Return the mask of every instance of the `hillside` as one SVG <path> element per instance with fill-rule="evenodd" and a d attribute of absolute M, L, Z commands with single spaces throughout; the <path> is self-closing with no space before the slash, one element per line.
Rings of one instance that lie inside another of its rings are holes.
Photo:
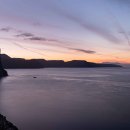
<path fill-rule="evenodd" d="M 97 67 L 122 67 L 119 65 L 113 64 L 97 63 L 89 62 L 82 60 L 74 60 L 66 62 L 62 60 L 51 60 L 39 59 L 35 59 L 27 60 L 20 58 L 12 58 L 5 54 L 3 54 L 1 55 L 2 59 L 3 67 L 7 69 L 10 68 L 43 68 L 47 67 L 56 68 L 86 68 L 90 67 L 88 68 Z"/>

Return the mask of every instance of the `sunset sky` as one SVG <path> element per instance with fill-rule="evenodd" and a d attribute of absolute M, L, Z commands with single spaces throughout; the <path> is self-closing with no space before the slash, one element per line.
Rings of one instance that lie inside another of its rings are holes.
<path fill-rule="evenodd" d="M 35 58 L 41 58 L 49 60 L 59 60 L 59 59 L 67 61 L 70 60 L 85 60 L 93 62 L 115 62 L 130 63 L 130 0 L 0 0 L 0 48 L 2 48 L 2 52 L 7 54 L 12 57 L 19 57 L 28 59 Z"/>

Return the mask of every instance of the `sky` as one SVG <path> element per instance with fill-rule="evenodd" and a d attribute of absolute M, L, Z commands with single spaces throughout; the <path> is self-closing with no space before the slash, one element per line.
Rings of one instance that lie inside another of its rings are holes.
<path fill-rule="evenodd" d="M 130 0 L 0 0 L 0 47 L 3 53 L 5 53 L 12 57 L 18 57 L 27 59 L 38 58 L 36 59 L 59 60 L 63 60 L 67 61 L 72 60 L 84 60 L 92 62 L 111 62 L 130 63 L 130 14 L 129 16 L 130 8 Z"/>

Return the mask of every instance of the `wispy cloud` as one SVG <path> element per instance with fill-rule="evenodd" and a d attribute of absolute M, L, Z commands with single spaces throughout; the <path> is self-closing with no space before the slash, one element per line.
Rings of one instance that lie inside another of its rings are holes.
<path fill-rule="evenodd" d="M 27 39 L 34 41 L 48 41 L 50 40 L 42 37 L 33 36 L 33 37 Z"/>
<path fill-rule="evenodd" d="M 62 47 L 63 48 L 75 51 L 87 54 L 94 54 L 97 52 L 90 50 L 88 50 L 76 48 L 64 47 L 66 46 Z M 13 43 L 13 44 L 25 50 L 36 53 L 42 55 L 46 56 L 44 54 L 39 52 L 40 51 L 36 51 L 36 49 L 34 50 L 31 49 L 33 48 L 29 48 L 22 45 L 18 43 L 14 42 Z M 65 52 L 59 51 L 47 49 L 41 49 L 41 50 L 45 51 L 43 50 L 47 51 L 51 51 L 54 52 L 52 51 L 56 52 L 54 51 L 62 53 L 67 53 Z M 39 50 L 38 48 L 37 50 Z"/>
<path fill-rule="evenodd" d="M 23 16 L 13 14 L 13 13 L 2 11 L 0 11 L 0 19 L 4 21 L 9 22 L 9 24 L 12 23 L 14 23 L 22 25 L 26 25 L 41 29 L 41 28 L 48 29 L 48 28 L 51 29 L 49 28 L 53 29 L 52 28 L 56 29 L 60 29 L 60 26 L 52 24 L 49 23 L 42 20 L 42 21 L 29 17 L 28 18 Z"/>
<path fill-rule="evenodd" d="M 130 39 L 128 35 L 125 31 L 126 30 L 122 30 L 118 33 L 122 34 L 127 41 L 130 46 Z M 123 29 L 123 28 L 122 27 L 122 29 Z"/>
<path fill-rule="evenodd" d="M 14 42 L 11 43 L 15 45 L 15 46 L 19 46 L 18 47 L 28 51 L 31 52 L 44 56 L 47 56 L 45 54 L 41 53 L 38 51 L 33 50 L 18 43 Z"/>
<path fill-rule="evenodd" d="M 120 22 L 114 14 L 115 13 L 113 13 L 109 10 L 108 9 L 109 14 L 111 17 L 111 21 L 113 21 L 115 27 L 117 28 L 118 32 L 118 33 L 122 34 L 124 38 L 125 38 L 129 45 L 130 45 L 129 33 L 127 33 L 127 32 L 123 27 Z"/>
<path fill-rule="evenodd" d="M 73 14 L 69 13 L 66 11 L 58 7 L 54 7 L 53 5 L 52 9 L 55 13 L 63 17 L 65 17 L 65 18 L 74 22 L 86 30 L 96 34 L 97 35 L 111 42 L 118 43 L 120 42 L 120 39 L 119 39 L 108 30 L 105 29 L 89 22 L 90 21 L 86 21 L 77 16 L 76 16 Z"/>
<path fill-rule="evenodd" d="M 40 43 L 44 42 L 45 45 L 45 42 L 49 42 L 51 44 L 57 45 L 56 44 L 60 46 L 62 46 L 62 44 L 67 44 L 64 40 L 60 40 L 55 38 L 51 38 L 40 36 L 38 36 L 34 34 L 29 32 L 25 32 L 21 31 L 20 33 L 17 31 L 15 32 L 19 34 L 15 35 L 15 37 L 19 38 L 23 38 L 23 40 L 28 40 L 34 42 L 40 42 Z"/>
<path fill-rule="evenodd" d="M 3 32 L 8 32 L 6 33 L 12 32 L 17 34 L 22 32 L 22 31 L 12 27 L 8 26 L 4 26 L 0 28 L 0 31 Z"/>
<path fill-rule="evenodd" d="M 95 54 L 96 52 L 97 51 L 89 50 L 81 49 L 77 48 L 73 48 L 67 47 L 67 49 L 72 50 L 79 52 L 90 54 Z"/>
<path fill-rule="evenodd" d="M 11 31 L 13 29 L 9 27 L 4 27 L 0 29 L 0 31 L 7 32 Z"/>
<path fill-rule="evenodd" d="M 59 45 L 66 42 L 63 41 L 58 39 L 44 37 L 35 35 L 35 34 L 28 32 L 16 29 L 12 27 L 2 27 L 1 29 L 0 27 L 0 31 L 4 32 L 8 32 L 7 33 L 12 31 L 12 32 L 17 34 L 15 36 L 14 34 L 15 38 L 23 38 L 23 40 L 28 40 L 36 42 L 35 41 L 43 42 L 47 41 L 45 42 L 55 43 L 59 44 Z"/>
<path fill-rule="evenodd" d="M 35 36 L 31 33 L 30 33 L 24 32 L 26 33 L 22 33 L 15 36 L 17 37 L 31 37 Z"/>
<path fill-rule="evenodd" d="M 67 53 L 76 54 L 73 52 L 78 52 L 88 54 L 97 54 L 97 52 L 92 50 L 83 49 L 79 48 L 74 48 L 67 45 L 64 45 L 60 44 L 62 45 L 55 44 L 51 44 L 39 42 L 38 43 L 42 45 L 48 45 L 54 47 L 58 47 L 62 49 L 69 50 L 71 51 L 62 51 L 51 49 L 43 49 L 45 48 L 37 49 L 35 47 L 35 49 L 31 47 L 26 47 L 25 45 L 21 45 L 24 43 L 19 44 L 17 40 L 10 38 L 12 39 L 8 38 L 2 38 L 0 37 L 1 40 L 5 40 L 10 41 L 10 43 L 15 45 L 16 46 L 20 48 L 31 52 L 36 53 L 40 55 L 44 55 L 45 56 L 44 54 L 39 52 L 38 50 L 43 51 L 48 51 L 60 53 Z"/>
<path fill-rule="evenodd" d="M 5 11 L 1 11 L 0 14 L 0 19 L 8 21 L 15 22 L 21 24 L 26 24 L 30 26 L 39 27 L 43 26 L 42 25 L 42 23 L 36 20 L 30 18 L 22 17 L 18 15 L 15 15 L 11 13 L 6 11 L 5 13 Z"/>

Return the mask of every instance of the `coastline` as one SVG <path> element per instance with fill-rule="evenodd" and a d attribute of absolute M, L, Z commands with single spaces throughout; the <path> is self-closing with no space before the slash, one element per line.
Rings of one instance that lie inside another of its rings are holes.
<path fill-rule="evenodd" d="M 18 128 L 10 122 L 6 120 L 6 117 L 0 114 L 0 130 L 18 130 Z M 1 66 L 0 71 L 0 79 L 4 77 L 8 76 L 8 74 L 6 70 L 4 70 Z M 1 64 L 0 63 L 0 65 L 1 65 Z"/>
<path fill-rule="evenodd" d="M 6 70 L 0 68 L 0 78 L 2 78 L 8 76 L 8 74 Z"/>
<path fill-rule="evenodd" d="M 14 125 L 13 124 L 6 120 L 6 117 L 0 114 L 0 130 L 18 130 L 18 128 Z"/>

